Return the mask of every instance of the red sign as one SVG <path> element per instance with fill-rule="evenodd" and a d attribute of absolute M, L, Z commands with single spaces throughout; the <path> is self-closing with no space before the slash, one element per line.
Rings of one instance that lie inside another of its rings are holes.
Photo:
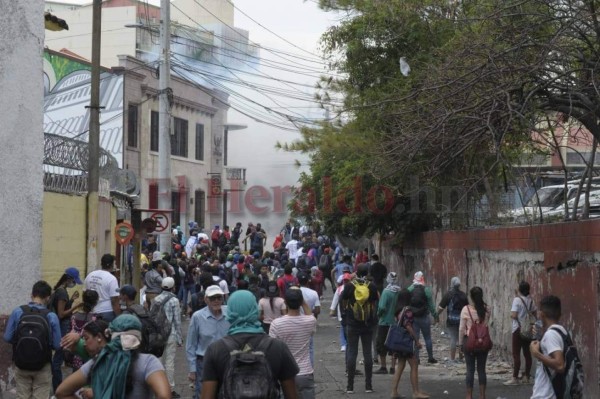
<path fill-rule="evenodd" d="M 222 192 L 221 191 L 221 176 L 219 175 L 213 175 L 210 179 L 210 192 L 212 196 L 220 196 Z"/>
<path fill-rule="evenodd" d="M 169 218 L 167 214 L 162 212 L 156 212 L 152 214 L 150 218 L 154 220 L 156 223 L 156 227 L 155 231 L 158 232 L 162 232 L 168 229 L 169 225 Z"/>
<path fill-rule="evenodd" d="M 123 221 L 122 223 L 116 224 L 114 234 L 115 232 L 115 237 L 117 241 L 122 246 L 127 244 L 133 238 L 134 234 L 134 230 L 132 225 Z"/>

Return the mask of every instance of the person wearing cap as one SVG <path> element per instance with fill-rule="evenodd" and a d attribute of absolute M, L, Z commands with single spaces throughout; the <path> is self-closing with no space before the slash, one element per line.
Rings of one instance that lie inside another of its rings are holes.
<path fill-rule="evenodd" d="M 224 381 L 230 361 L 230 354 L 229 345 L 233 345 L 241 351 L 252 351 L 257 349 L 264 339 L 269 341 L 264 352 L 266 360 L 269 364 L 273 378 L 278 381 L 286 399 L 297 399 L 297 394 L 295 378 L 299 371 L 298 366 L 288 347 L 284 342 L 272 338 L 265 334 L 259 319 L 258 308 L 253 294 L 246 290 L 238 290 L 232 294 L 228 302 L 227 313 L 227 320 L 230 326 L 226 336 L 212 343 L 206 351 L 202 377 L 203 383 L 202 399 L 216 399 Z"/>
<path fill-rule="evenodd" d="M 150 314 L 155 314 L 159 311 L 156 308 L 164 307 L 166 319 L 171 327 L 170 332 L 161 361 L 164 365 L 169 383 L 171 388 L 172 398 L 176 399 L 181 397 L 175 390 L 175 383 L 174 378 L 176 349 L 183 344 L 181 325 L 181 311 L 179 301 L 177 297 L 173 292 L 175 282 L 172 277 L 167 277 L 162 280 L 161 285 L 162 291 L 160 295 L 156 296 L 152 304 Z"/>
<path fill-rule="evenodd" d="M 115 276 L 111 273 L 114 267 L 115 257 L 111 254 L 104 254 L 101 259 L 101 270 L 95 270 L 88 274 L 84 281 L 85 288 L 98 292 L 99 298 L 98 302 L 92 311 L 98 317 L 110 323 L 116 316 L 120 314 L 119 295 L 119 285 Z"/>
<path fill-rule="evenodd" d="M 137 289 L 132 285 L 123 285 L 119 290 L 119 301 L 122 312 L 122 314 L 131 314 L 136 315 L 139 317 L 147 317 L 148 313 L 145 307 L 140 304 L 136 302 Z"/>
<path fill-rule="evenodd" d="M 51 297 L 50 309 L 54 311 L 59 319 L 61 334 L 61 338 L 71 330 L 71 315 L 84 304 L 81 302 L 73 306 L 73 302 L 78 299 L 80 294 L 77 290 L 70 298 L 67 289 L 82 284 L 78 269 L 74 267 L 68 267 L 65 271 L 57 283 L 54 287 L 54 292 Z M 54 391 L 62 381 L 63 377 L 62 372 L 62 367 L 64 360 L 64 353 L 62 348 L 55 351 L 52 360 L 52 383 Z"/>
<path fill-rule="evenodd" d="M 146 288 L 145 292 L 146 296 L 146 306 L 149 310 L 152 304 L 152 300 L 156 298 L 162 291 L 162 280 L 163 278 L 161 273 L 163 268 L 163 263 L 162 265 L 163 257 L 161 251 L 154 251 L 152 257 L 152 261 L 149 268 L 144 277 L 144 283 Z"/>
<path fill-rule="evenodd" d="M 379 301 L 377 310 L 378 322 L 375 347 L 380 360 L 380 368 L 373 374 L 388 374 L 386 362 L 388 351 L 384 344 L 387 337 L 390 326 L 396 323 L 395 314 L 398 299 L 398 295 L 401 289 L 398 283 L 398 276 L 396 272 L 390 272 L 386 278 L 387 285 L 382 293 Z M 396 360 L 392 357 L 392 363 L 389 371 L 390 375 L 395 373 L 394 365 Z"/>
<path fill-rule="evenodd" d="M 204 358 L 209 345 L 225 336 L 229 330 L 230 324 L 226 317 L 227 315 L 227 306 L 223 304 L 225 294 L 219 286 L 215 284 L 207 287 L 204 292 L 204 300 L 207 306 L 193 313 L 191 318 L 186 341 L 186 353 L 189 369 L 188 379 L 196 384 L 193 399 L 199 399 L 202 391 L 203 384 L 202 379 L 204 364 Z M 256 309 L 256 303 L 254 299 L 254 305 Z"/>
<path fill-rule="evenodd" d="M 299 367 L 299 371 L 295 378 L 296 387 L 300 398 L 305 399 L 315 399 L 315 391 L 313 362 L 311 356 L 311 346 L 317 325 L 317 319 L 309 315 L 310 311 L 309 306 L 303 296 L 303 292 L 296 287 L 292 287 L 286 291 L 285 302 L 288 310 L 286 315 L 272 321 L 269 335 L 286 343 L 295 360 Z"/>
<path fill-rule="evenodd" d="M 168 381 L 162 365 L 154 355 L 139 353 L 142 325 L 138 318 L 132 315 L 125 314 L 119 316 L 113 320 L 105 331 L 94 331 L 95 335 L 90 334 L 89 329 L 84 329 L 84 336 L 90 345 L 98 346 L 99 353 L 92 359 L 87 362 L 78 370 L 65 379 L 54 394 L 58 399 L 77 397 L 76 392 L 82 393 L 84 398 L 118 398 L 129 399 L 146 398 L 167 399 L 171 398 Z"/>
<path fill-rule="evenodd" d="M 440 321 L 435 304 L 433 301 L 433 295 L 431 287 L 425 285 L 424 273 L 419 271 L 414 274 L 413 283 L 407 288 L 411 294 L 411 309 L 414 315 L 413 328 L 417 337 L 422 333 L 428 355 L 428 364 L 435 364 L 439 362 L 433 356 L 433 348 L 431 336 L 431 317 L 433 316 L 435 322 Z M 418 348 L 414 351 L 418 360 L 419 359 Z"/>
<path fill-rule="evenodd" d="M 350 255 L 344 255 L 342 259 L 342 262 L 337 264 L 336 265 L 331 272 L 331 274 L 332 280 L 337 281 L 339 277 L 340 276 L 344 273 L 351 273 L 353 269 L 351 263 L 352 259 Z"/>

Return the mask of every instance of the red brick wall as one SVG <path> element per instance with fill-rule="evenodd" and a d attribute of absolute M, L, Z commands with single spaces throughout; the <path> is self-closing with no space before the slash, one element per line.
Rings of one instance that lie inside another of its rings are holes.
<path fill-rule="evenodd" d="M 462 231 L 428 232 L 415 237 L 401 248 L 392 248 L 384 242 L 381 248 L 382 259 L 388 264 L 390 269 L 398 271 L 404 278 L 405 285 L 409 283 L 414 272 L 421 270 L 425 273 L 428 284 L 432 286 L 438 302 L 446 291 L 452 276 L 460 276 L 464 291 L 475 285 L 483 287 L 485 299 L 492 308 L 492 330 L 496 353 L 510 360 L 510 307 L 515 290 L 522 279 L 529 281 L 532 287 L 532 294 L 537 302 L 545 295 L 552 294 L 561 298 L 563 313 L 561 322 L 569 328 L 580 351 L 586 375 L 586 397 L 600 397 L 599 381 L 600 349 L 599 315 L 600 309 L 600 220 L 581 222 Z"/>

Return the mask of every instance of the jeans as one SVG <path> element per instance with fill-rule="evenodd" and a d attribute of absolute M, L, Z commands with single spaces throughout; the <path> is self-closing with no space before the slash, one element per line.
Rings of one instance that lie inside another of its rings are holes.
<path fill-rule="evenodd" d="M 182 285 L 183 289 L 182 298 L 182 305 L 185 312 L 187 312 L 187 307 L 190 303 L 190 301 L 188 298 L 188 292 L 190 297 L 195 293 L 195 284 L 188 284 L 186 285 Z"/>
<path fill-rule="evenodd" d="M 480 386 L 485 386 L 487 381 L 486 370 L 485 371 L 488 352 L 476 353 L 471 353 L 465 352 L 464 354 L 465 358 L 467 371 L 466 374 L 466 384 L 467 388 L 473 388 L 474 384 L 474 379 L 475 367 L 477 368 L 478 376 L 478 381 Z"/>
<path fill-rule="evenodd" d="M 201 395 L 202 382 L 203 364 L 203 357 L 197 357 L 196 362 L 196 368 L 195 389 L 193 399 L 200 399 Z"/>
<path fill-rule="evenodd" d="M 165 368 L 165 371 L 172 391 L 174 391 L 175 385 L 174 376 L 175 362 L 175 358 L 177 347 L 177 342 L 173 334 L 171 334 L 168 339 L 161 360 Z"/>
<path fill-rule="evenodd" d="M 15 376 L 17 399 L 48 399 L 52 386 L 51 366 L 49 362 L 40 371 L 32 371 L 22 370 L 17 367 L 14 367 L 15 372 Z"/>
<path fill-rule="evenodd" d="M 298 394 L 298 399 L 315 399 L 316 396 L 315 391 L 314 375 L 312 373 L 305 375 L 297 375 L 295 378 L 296 387 Z"/>
<path fill-rule="evenodd" d="M 458 333 L 459 326 L 457 325 L 450 325 L 452 326 L 447 326 L 447 330 L 450 337 L 450 350 L 456 350 L 456 348 L 458 341 L 458 337 L 459 331 Z"/>
<path fill-rule="evenodd" d="M 413 325 L 413 329 L 417 339 L 422 331 L 424 342 L 425 340 L 425 346 L 428 354 L 428 358 L 431 359 L 433 358 L 433 352 L 431 334 L 431 318 L 429 314 L 418 317 L 414 317 Z M 414 353 L 418 361 L 419 358 L 419 350 L 417 348 Z"/>
<path fill-rule="evenodd" d="M 348 375 L 347 386 L 348 390 L 353 390 L 354 384 L 354 378 L 356 370 L 356 361 L 358 354 L 358 346 L 359 340 L 361 341 L 364 361 L 365 375 L 365 384 L 367 388 L 372 388 L 372 375 L 373 361 L 372 346 L 374 326 L 353 326 L 347 325 L 346 330 L 348 344 L 346 352 L 347 369 Z"/>
<path fill-rule="evenodd" d="M 62 348 L 54 351 L 54 353 L 51 364 L 52 378 L 52 383 L 53 391 L 56 391 L 57 387 L 59 386 L 63 379 L 62 370 L 62 365 L 64 361 L 64 352 Z M 70 330 L 70 318 L 60 321 L 61 337 L 65 336 Z"/>
<path fill-rule="evenodd" d="M 340 320 L 340 345 L 345 347 L 346 345 L 347 347 L 347 342 L 345 328 L 345 327 Z"/>
<path fill-rule="evenodd" d="M 96 314 L 97 318 L 101 319 L 109 323 L 115 319 L 116 317 L 114 311 L 109 311 L 111 312 L 100 313 Z"/>

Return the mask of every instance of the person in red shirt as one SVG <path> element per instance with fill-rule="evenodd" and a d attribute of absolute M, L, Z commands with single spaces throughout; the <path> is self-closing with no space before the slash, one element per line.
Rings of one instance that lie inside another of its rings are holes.
<path fill-rule="evenodd" d="M 285 296 L 286 289 L 291 286 L 298 286 L 298 281 L 296 277 L 292 275 L 293 270 L 292 265 L 288 263 L 284 268 L 284 275 L 277 280 L 277 284 L 280 292 L 280 296 L 283 297 Z"/>
<path fill-rule="evenodd" d="M 359 251 L 356 256 L 355 260 L 354 271 L 356 272 L 359 265 L 365 263 L 369 262 L 368 253 L 368 248 L 365 248 L 364 251 Z"/>

